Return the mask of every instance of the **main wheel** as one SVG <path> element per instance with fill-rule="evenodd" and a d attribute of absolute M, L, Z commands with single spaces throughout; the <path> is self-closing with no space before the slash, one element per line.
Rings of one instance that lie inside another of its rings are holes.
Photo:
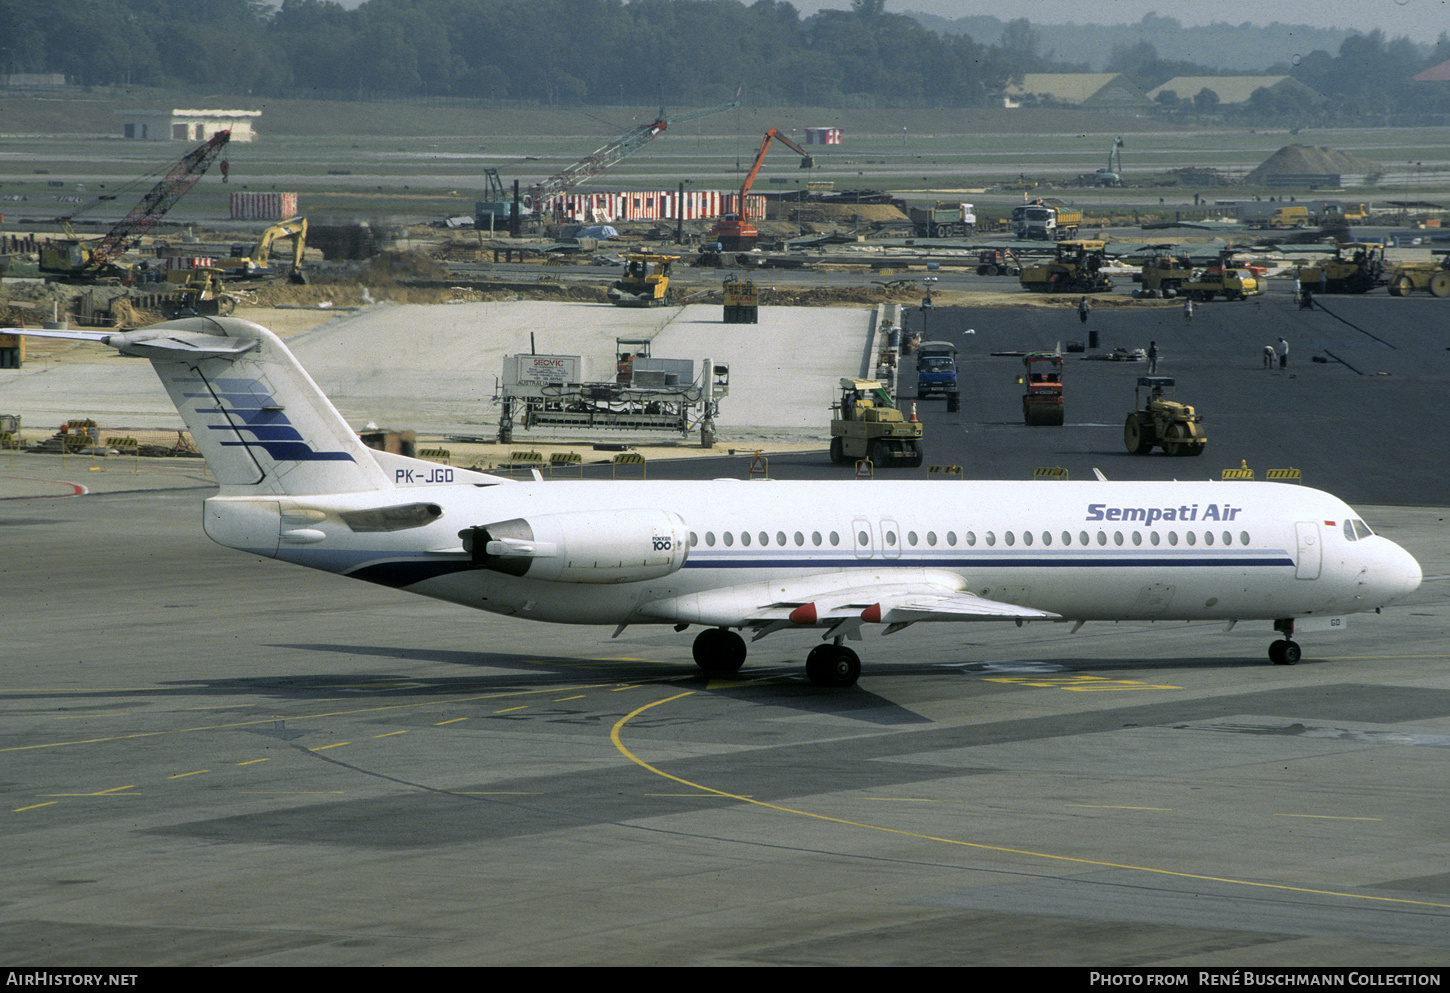
<path fill-rule="evenodd" d="M 1124 443 L 1128 451 L 1133 454 L 1142 455 L 1150 453 L 1153 447 L 1153 434 L 1150 421 L 1137 411 L 1128 415 L 1124 428 Z"/>
<path fill-rule="evenodd" d="M 874 467 L 878 469 L 890 465 L 891 459 L 889 446 L 883 441 L 878 440 L 871 445 L 870 450 L 870 458 Z"/>
<path fill-rule="evenodd" d="M 697 636 L 691 649 L 695 662 L 702 670 L 712 673 L 733 673 L 739 670 L 744 663 L 747 652 L 745 643 L 739 634 L 724 628 L 708 628 Z"/>
<path fill-rule="evenodd" d="M 1450 271 L 1443 271 L 1434 274 L 1430 280 L 1429 287 L 1430 291 L 1435 297 L 1442 298 L 1450 296 Z"/>
<path fill-rule="evenodd" d="M 818 646 L 809 653 L 806 662 L 807 674 L 812 683 L 818 686 L 834 688 L 844 688 L 856 684 L 860 673 L 860 660 L 856 653 L 849 648 L 833 644 L 824 644 Z"/>
<path fill-rule="evenodd" d="M 832 463 L 838 465 L 845 464 L 847 460 L 844 453 L 844 448 L 842 438 L 838 436 L 832 438 L 830 445 L 830 456 Z"/>
<path fill-rule="evenodd" d="M 1413 290 L 1413 281 L 1408 275 L 1401 275 L 1392 282 L 1388 289 L 1390 295 L 1399 297 L 1402 296 L 1409 296 Z"/>

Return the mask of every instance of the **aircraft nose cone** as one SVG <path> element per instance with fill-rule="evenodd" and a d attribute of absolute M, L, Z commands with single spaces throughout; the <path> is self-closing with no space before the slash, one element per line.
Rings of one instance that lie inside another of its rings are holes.
<path fill-rule="evenodd" d="M 1387 600 L 1397 599 L 1413 592 L 1420 586 L 1423 576 L 1420 565 L 1412 555 L 1400 546 L 1391 544 L 1391 553 L 1382 571 L 1381 586 Z"/>

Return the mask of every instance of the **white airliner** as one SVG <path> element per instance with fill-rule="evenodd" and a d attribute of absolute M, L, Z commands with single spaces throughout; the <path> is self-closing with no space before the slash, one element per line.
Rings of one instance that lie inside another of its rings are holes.
<path fill-rule="evenodd" d="M 820 630 L 823 642 L 806 657 L 807 674 L 819 686 L 851 686 L 859 676 L 860 658 L 842 643 L 878 626 L 888 635 L 917 622 L 938 621 L 1086 621 L 1269 620 L 1282 635 L 1268 650 L 1275 664 L 1298 662 L 1295 619 L 1336 625 L 1344 614 L 1375 610 L 1417 589 L 1423 574 L 1412 555 L 1369 529 L 1349 506 L 1329 494 L 1293 485 L 1241 482 L 612 481 L 520 482 L 367 449 L 277 336 L 241 319 L 192 317 L 129 332 L 3 330 L 98 341 L 151 361 L 221 486 L 204 504 L 204 531 L 222 545 L 501 614 L 571 624 L 703 626 L 692 647 L 696 663 L 707 672 L 735 672 L 747 655 L 740 629 L 759 637 L 781 630 Z"/>

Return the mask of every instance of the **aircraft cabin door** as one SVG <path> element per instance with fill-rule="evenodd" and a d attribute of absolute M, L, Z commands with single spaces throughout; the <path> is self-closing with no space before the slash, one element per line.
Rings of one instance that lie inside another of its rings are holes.
<path fill-rule="evenodd" d="M 1296 522 L 1297 553 L 1296 579 L 1319 579 L 1322 563 L 1322 549 L 1319 522 Z"/>

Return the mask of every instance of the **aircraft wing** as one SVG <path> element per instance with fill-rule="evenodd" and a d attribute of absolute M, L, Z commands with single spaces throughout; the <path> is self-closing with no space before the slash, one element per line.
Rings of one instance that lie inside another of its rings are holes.
<path fill-rule="evenodd" d="M 963 578 L 953 573 L 934 570 L 903 570 L 898 575 L 884 569 L 863 583 L 860 578 L 840 572 L 794 579 L 786 583 L 755 583 L 710 590 L 642 604 L 641 612 L 661 619 L 718 626 L 756 628 L 756 639 L 779 629 L 827 625 L 833 633 L 840 627 L 852 632 L 866 622 L 890 624 L 889 633 L 918 621 L 961 621 L 1055 619 L 1058 614 L 989 599 L 966 591 Z"/>

